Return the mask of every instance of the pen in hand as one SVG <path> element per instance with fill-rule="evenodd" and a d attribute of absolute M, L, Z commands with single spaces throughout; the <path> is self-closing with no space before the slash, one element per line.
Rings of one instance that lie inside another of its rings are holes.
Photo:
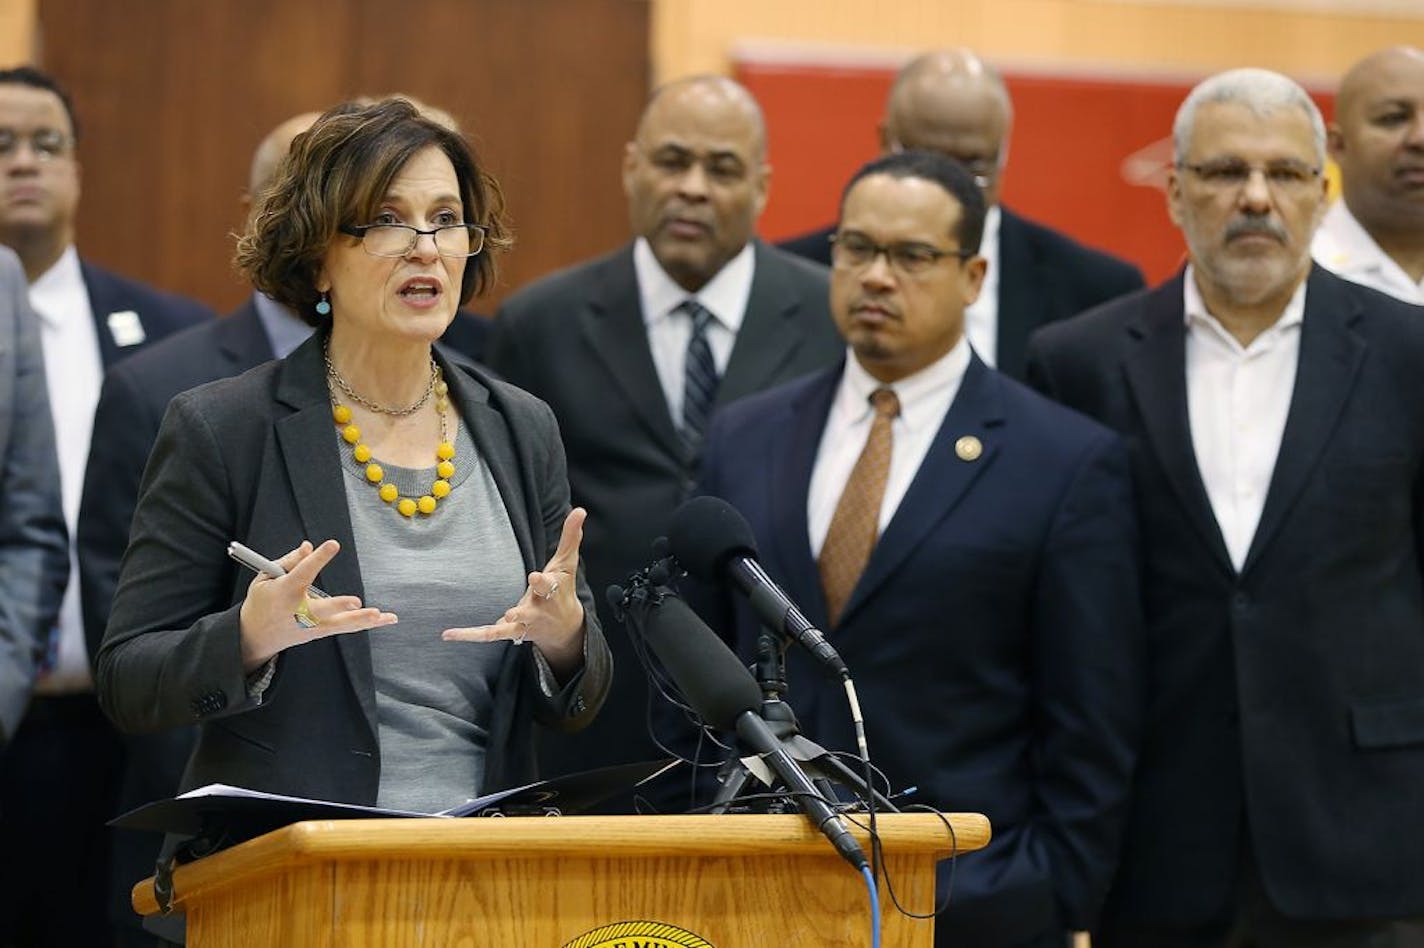
<path fill-rule="evenodd" d="M 253 571 L 274 578 L 279 578 L 286 575 L 286 570 L 279 564 L 259 554 L 237 541 L 231 541 L 227 548 L 228 555 L 237 562 Z M 314 598 L 330 598 L 327 593 L 310 584 L 307 588 L 307 595 Z"/>

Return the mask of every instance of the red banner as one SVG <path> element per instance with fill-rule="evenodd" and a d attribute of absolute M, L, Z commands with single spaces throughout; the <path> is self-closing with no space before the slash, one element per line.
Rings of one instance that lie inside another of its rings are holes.
<path fill-rule="evenodd" d="M 1170 127 L 1176 110 L 1197 79 L 1168 80 L 1095 77 L 1005 71 L 1005 79 L 1014 103 L 1015 117 L 1001 192 L 1003 202 L 1021 213 L 1139 265 L 1151 283 L 1164 278 L 1180 265 L 1184 250 L 1183 240 L 1167 215 L 1163 186 L 1171 157 Z M 878 154 L 877 126 L 895 69 L 888 67 L 743 62 L 735 63 L 734 74 L 756 97 L 765 111 L 773 176 L 770 202 L 759 227 L 766 238 L 777 240 L 819 227 L 834 219 L 840 189 L 856 167 Z M 1329 116 L 1334 95 L 1312 92 L 1317 103 Z"/>

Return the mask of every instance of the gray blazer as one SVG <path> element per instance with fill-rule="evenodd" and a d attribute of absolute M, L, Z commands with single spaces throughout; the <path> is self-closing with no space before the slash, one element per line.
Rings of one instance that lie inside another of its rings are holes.
<path fill-rule="evenodd" d="M 9 248 L 0 247 L 0 744 L 13 734 L 21 719 L 35 674 L 37 642 L 55 621 L 69 572 L 68 545 L 62 511 L 58 466 L 52 418 L 49 407 L 38 321 L 28 303 L 26 278 L 17 258 Z"/>
<path fill-rule="evenodd" d="M 219 781 L 274 792 L 368 804 L 376 801 L 380 764 L 371 655 L 365 632 L 327 638 L 284 651 L 260 707 L 248 696 L 240 657 L 238 614 L 249 581 L 224 554 L 231 538 L 265 552 L 289 550 L 304 538 L 336 538 L 344 549 L 317 580 L 327 591 L 363 595 L 359 555 L 354 544 L 322 365 L 321 332 L 285 359 L 178 395 L 169 406 L 144 478 L 109 622 L 98 656 L 97 683 L 101 705 L 122 731 L 145 732 L 194 723 L 201 725 L 197 745 L 184 776 L 183 789 Z M 569 505 L 564 456 L 553 416 L 546 405 L 437 349 L 454 401 L 491 469 L 509 514 L 526 570 L 540 569 L 555 549 Z M 554 696 L 541 689 L 531 649 L 509 649 L 498 676 L 489 739 L 484 791 L 534 779 L 534 723 L 574 731 L 593 718 L 609 686 L 612 664 L 586 583 L 578 586 L 589 623 L 585 667 Z"/>

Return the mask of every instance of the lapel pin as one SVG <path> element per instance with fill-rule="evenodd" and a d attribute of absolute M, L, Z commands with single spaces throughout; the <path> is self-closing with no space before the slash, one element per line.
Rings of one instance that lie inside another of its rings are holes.
<path fill-rule="evenodd" d="M 146 337 L 139 315 L 136 311 L 130 310 L 110 312 L 107 318 L 107 325 L 111 333 L 115 346 L 122 348 L 129 347 L 143 343 Z"/>
<path fill-rule="evenodd" d="M 955 452 L 959 459 L 968 462 L 976 461 L 982 455 L 983 449 L 982 443 L 977 437 L 969 435 L 958 438 L 955 444 Z"/>

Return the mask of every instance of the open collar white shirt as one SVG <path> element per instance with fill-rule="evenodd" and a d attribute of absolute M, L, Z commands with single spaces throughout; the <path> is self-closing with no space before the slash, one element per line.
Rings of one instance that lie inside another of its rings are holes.
<path fill-rule="evenodd" d="M 999 240 L 1002 215 L 997 204 L 987 209 L 979 255 L 987 261 L 987 267 L 980 293 L 975 303 L 965 309 L 965 333 L 974 351 L 991 368 L 997 364 L 998 297 L 1001 273 Z"/>
<path fill-rule="evenodd" d="M 76 249 L 71 244 L 58 260 L 29 286 L 30 303 L 39 317 L 49 399 L 54 423 L 59 461 L 63 511 L 70 538 L 70 577 L 61 603 L 57 654 L 48 655 L 35 691 L 50 694 L 88 689 L 92 685 L 79 602 L 79 571 L 74 541 L 93 424 L 104 371 L 92 309 Z"/>
<path fill-rule="evenodd" d="M 694 299 L 711 313 L 713 318 L 707 326 L 706 337 L 720 377 L 725 373 L 748 303 L 755 271 L 754 247 L 749 243 L 696 293 L 690 293 L 678 285 L 660 265 L 647 241 L 640 237 L 634 243 L 633 260 L 649 347 L 674 425 L 681 425 L 686 352 L 692 331 L 692 320 L 686 313 L 674 311 L 688 299 Z"/>
<path fill-rule="evenodd" d="M 1303 280 L 1274 324 L 1244 347 L 1208 312 L 1189 265 L 1183 284 L 1186 330 L 1185 357 L 1190 433 L 1198 469 L 1230 558 L 1238 572 L 1242 568 L 1261 516 L 1280 448 L 1296 379 L 1306 288 Z"/>
<path fill-rule="evenodd" d="M 892 519 L 929 450 L 958 391 L 971 359 L 970 343 L 963 336 L 947 354 L 920 371 L 888 386 L 896 392 L 901 412 L 892 425 L 891 461 L 877 527 L 882 532 Z M 840 497 L 868 438 L 874 415 L 869 396 L 883 385 L 860 365 L 853 352 L 848 351 L 844 370 L 825 423 L 809 487 L 807 517 L 811 553 L 818 558 Z"/>
<path fill-rule="evenodd" d="M 1424 306 L 1424 281 L 1415 282 L 1394 259 L 1383 250 L 1347 208 L 1344 199 L 1339 199 L 1329 208 L 1313 238 L 1312 255 L 1317 262 L 1343 278 L 1383 292 L 1408 303 Z"/>

